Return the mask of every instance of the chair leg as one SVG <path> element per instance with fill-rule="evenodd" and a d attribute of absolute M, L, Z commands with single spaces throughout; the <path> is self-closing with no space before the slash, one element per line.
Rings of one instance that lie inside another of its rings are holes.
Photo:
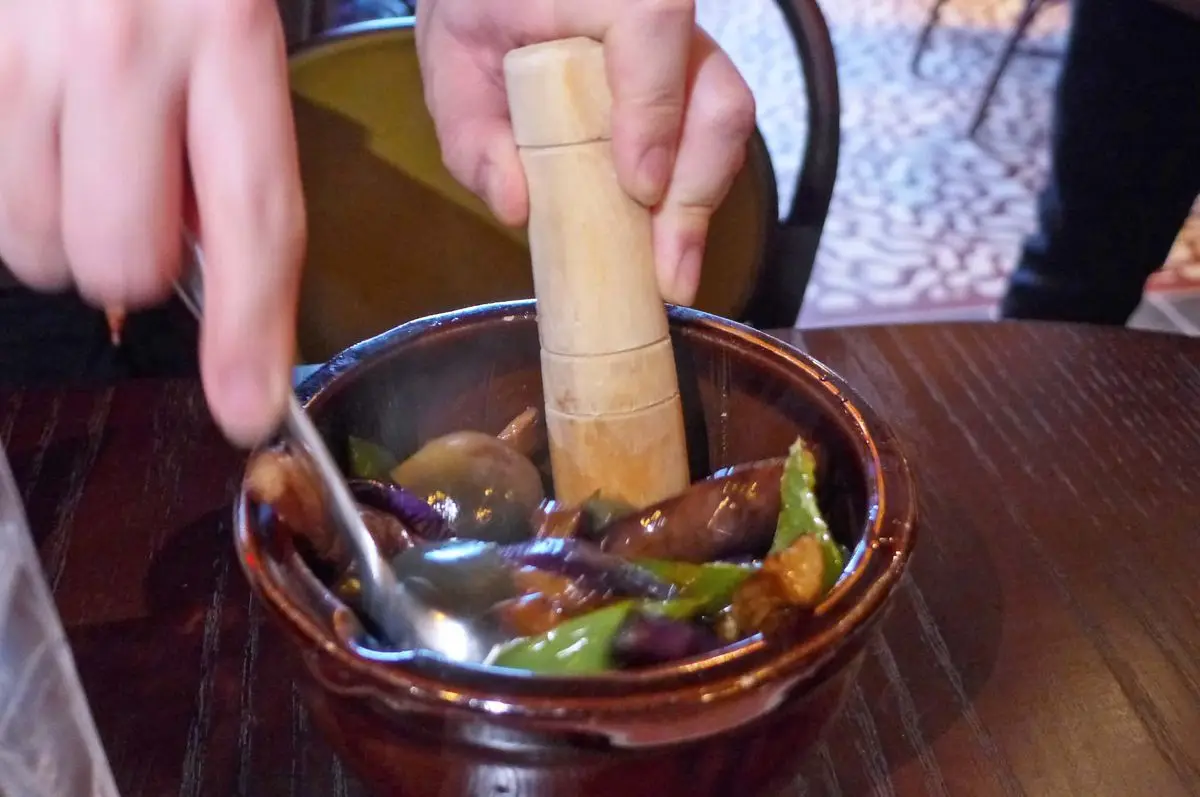
<path fill-rule="evenodd" d="M 316 0 L 302 0 L 301 5 L 302 12 L 301 37 L 301 41 L 306 41 L 311 38 L 318 32 L 317 25 L 320 12 L 318 8 Z"/>
<path fill-rule="evenodd" d="M 919 76 L 919 70 L 920 62 L 927 49 L 932 32 L 939 22 L 942 9 L 949 0 L 935 0 L 925 23 L 918 37 L 912 58 L 910 68 L 913 74 Z"/>
<path fill-rule="evenodd" d="M 992 99 L 1000 81 L 1017 48 L 1040 10 L 1048 0 L 1027 0 L 1025 7 L 1010 34 L 994 67 L 973 116 L 968 129 L 968 137 L 973 140 L 985 120 Z"/>

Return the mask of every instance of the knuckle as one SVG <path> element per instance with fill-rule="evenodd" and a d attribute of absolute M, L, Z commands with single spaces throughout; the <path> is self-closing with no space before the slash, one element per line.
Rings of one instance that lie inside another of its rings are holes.
<path fill-rule="evenodd" d="M 673 91 L 670 86 L 651 86 L 637 96 L 620 96 L 614 98 L 614 134 L 631 132 L 640 139 L 661 140 L 677 136 L 687 108 L 687 98 Z"/>
<path fill-rule="evenodd" d="M 12 272 L 22 284 L 36 291 L 43 292 L 57 292 L 66 288 L 72 284 L 69 271 L 61 259 L 54 260 L 46 259 L 35 263 L 18 260 L 6 261 Z"/>
<path fill-rule="evenodd" d="M 55 199 L 48 191 L 29 191 L 18 201 L 0 201 L 0 223 L 13 234 L 25 240 L 51 240 L 58 235 L 58 214 Z"/>
<path fill-rule="evenodd" d="M 212 27 L 215 34 L 236 39 L 255 39 L 274 34 L 282 28 L 276 5 L 270 0 L 211 0 L 201 5 L 205 10 L 207 21 Z"/>
<path fill-rule="evenodd" d="M 254 220 L 264 242 L 281 256 L 290 260 L 301 256 L 306 245 L 308 228 L 302 189 L 290 181 L 264 183 L 254 187 L 250 192 L 246 218 Z"/>
<path fill-rule="evenodd" d="M 741 145 L 751 137 L 756 124 L 756 108 L 753 96 L 743 83 L 739 90 L 728 89 L 721 91 L 708 92 L 698 104 L 697 110 L 705 127 L 724 140 Z"/>
<path fill-rule="evenodd" d="M 685 111 L 687 99 L 673 91 L 671 86 L 655 86 L 652 92 L 637 98 L 632 98 L 626 105 L 626 110 L 644 117 L 644 122 L 653 129 L 674 133 Z"/>
<path fill-rule="evenodd" d="M 676 18 L 685 17 L 689 19 L 694 19 L 696 14 L 696 0 L 641 0 L 641 7 L 644 13 L 651 16 L 661 18 L 665 17 Z"/>
<path fill-rule="evenodd" d="M 279 204 L 278 208 L 274 212 L 273 219 L 278 238 L 282 242 L 284 251 L 289 259 L 301 257 L 306 247 L 308 232 L 307 218 L 303 201 L 292 201 L 288 200 Z"/>

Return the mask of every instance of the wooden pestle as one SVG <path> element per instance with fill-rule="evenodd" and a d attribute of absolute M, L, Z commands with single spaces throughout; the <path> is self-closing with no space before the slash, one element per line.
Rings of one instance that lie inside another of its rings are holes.
<path fill-rule="evenodd" d="M 537 307 L 547 428 L 556 499 L 570 503 L 582 502 L 597 492 L 641 508 L 683 491 L 690 483 L 685 432 L 665 306 L 655 279 L 649 210 L 627 195 L 618 183 L 611 150 L 610 97 L 602 44 L 589 38 L 575 38 L 522 47 L 506 54 L 504 68 L 512 124 L 528 184 L 530 206 L 529 235 Z"/>

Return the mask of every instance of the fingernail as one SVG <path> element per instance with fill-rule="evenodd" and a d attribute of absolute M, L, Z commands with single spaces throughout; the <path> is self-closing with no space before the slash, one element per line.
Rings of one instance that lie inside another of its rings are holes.
<path fill-rule="evenodd" d="M 665 190 L 669 178 L 670 162 L 668 149 L 661 145 L 656 145 L 644 152 L 638 164 L 636 172 L 637 190 L 638 194 L 637 199 L 644 204 L 651 205 L 657 204 Z"/>
<path fill-rule="evenodd" d="M 685 246 L 676 266 L 671 283 L 671 295 L 667 298 L 675 304 L 689 306 L 694 302 L 698 289 L 703 256 L 703 246 L 695 244 Z"/>

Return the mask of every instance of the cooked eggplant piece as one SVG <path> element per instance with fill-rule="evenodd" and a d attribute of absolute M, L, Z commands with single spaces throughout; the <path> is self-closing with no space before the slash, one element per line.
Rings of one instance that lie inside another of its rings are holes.
<path fill-rule="evenodd" d="M 513 419 L 496 437 L 525 457 L 532 460 L 538 456 L 545 448 L 547 443 L 545 425 L 542 421 L 542 414 L 534 407 L 529 407 Z"/>
<path fill-rule="evenodd" d="M 697 622 L 641 612 L 632 612 L 615 636 L 613 642 L 613 658 L 618 665 L 624 667 L 643 667 L 665 663 L 709 652 L 719 648 L 724 644 L 711 630 Z"/>
<path fill-rule="evenodd" d="M 391 472 L 394 481 L 422 498 L 446 520 L 456 537 L 506 543 L 525 540 L 532 536 L 531 515 L 545 497 L 540 474 L 532 462 L 508 444 L 493 436 L 473 431 L 461 431 L 433 439 Z"/>
<path fill-rule="evenodd" d="M 785 461 L 781 458 L 738 470 L 723 477 L 699 481 L 677 496 L 619 520 L 602 529 L 603 549 L 607 552 L 629 558 L 647 558 L 697 563 L 744 556 L 759 557 L 765 555 L 772 544 L 780 511 L 780 481 Z"/>
<path fill-rule="evenodd" d="M 542 502 L 535 511 L 531 520 L 535 538 L 567 539 L 579 537 L 586 538 L 590 536 L 590 519 L 582 507 L 565 505 L 551 500 L 547 500 Z"/>
<path fill-rule="evenodd" d="M 351 492 L 360 504 L 390 515 L 406 527 L 411 533 L 424 542 L 437 542 L 446 540 L 454 536 L 450 525 L 438 512 L 419 496 L 396 484 L 362 479 L 356 479 L 349 482 Z"/>
<path fill-rule="evenodd" d="M 791 610 L 814 608 L 825 594 L 826 572 L 826 561 L 821 541 L 816 536 L 807 535 L 797 538 L 788 548 L 766 557 L 761 568 L 743 581 L 734 593 L 730 615 L 739 635 L 744 636 L 759 632 L 771 632 Z"/>
<path fill-rule="evenodd" d="M 648 570 L 617 556 L 606 554 L 594 545 L 582 540 L 542 539 L 526 543 L 503 546 L 498 550 L 503 558 L 521 567 L 530 567 L 571 578 L 588 590 L 616 595 L 664 600 L 671 598 L 676 592 L 675 587 Z"/>

